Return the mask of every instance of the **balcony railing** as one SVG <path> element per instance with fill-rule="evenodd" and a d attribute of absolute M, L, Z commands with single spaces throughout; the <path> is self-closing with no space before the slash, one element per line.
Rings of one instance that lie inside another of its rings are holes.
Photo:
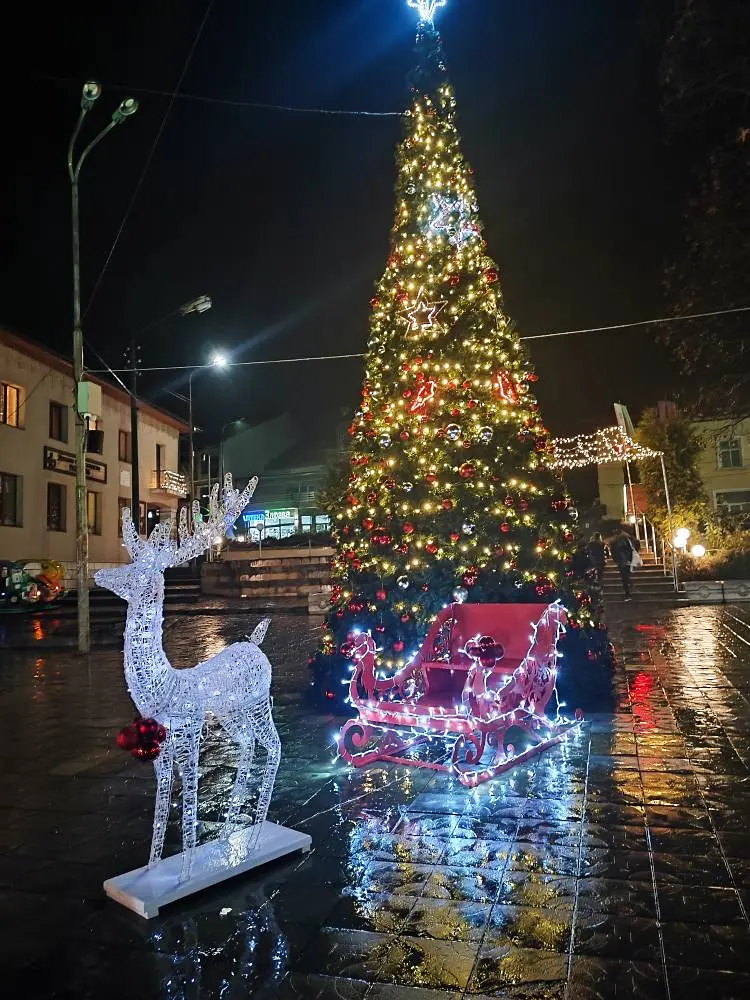
<path fill-rule="evenodd" d="M 188 493 L 186 478 L 182 475 L 173 471 L 163 470 L 153 470 L 151 476 L 151 490 L 160 490 L 174 496 L 181 497 L 186 497 Z"/>

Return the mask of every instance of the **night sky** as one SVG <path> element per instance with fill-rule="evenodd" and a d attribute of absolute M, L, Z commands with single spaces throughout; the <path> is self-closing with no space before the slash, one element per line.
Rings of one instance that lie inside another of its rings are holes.
<path fill-rule="evenodd" d="M 127 92 L 140 99 L 140 112 L 95 149 L 82 174 L 82 257 L 86 339 L 116 368 L 129 335 L 200 294 L 210 294 L 215 307 L 205 315 L 171 319 L 145 336 L 142 354 L 145 366 L 204 362 L 214 347 L 226 347 L 237 361 L 364 350 L 372 285 L 384 269 L 393 214 L 394 150 L 402 128 L 399 118 L 304 115 L 180 99 L 175 100 L 121 238 L 92 300 L 92 292 L 170 102 L 145 90 L 172 92 L 206 10 L 205 0 L 166 0 L 122 5 L 60 4 L 17 36 L 27 72 L 20 101 L 6 100 L 3 216 L 9 250 L 3 267 L 0 323 L 69 354 L 71 315 L 69 196 L 65 159 L 83 81 L 93 76 L 106 88 L 85 128 L 92 136 Z M 632 4 L 582 0 L 451 0 L 438 19 L 458 103 L 465 153 L 473 164 L 489 253 L 498 261 L 507 308 L 523 336 L 662 316 L 661 263 L 673 239 L 677 218 L 658 109 L 657 61 Z M 180 92 L 225 100 L 373 111 L 400 111 L 409 105 L 405 77 L 412 60 L 416 16 L 403 0 L 215 0 Z M 537 341 L 530 347 L 541 377 L 538 388 L 546 423 L 557 436 L 613 422 L 611 403 L 622 398 L 634 412 L 663 395 L 675 376 L 651 329 Z M 210 430 L 235 417 L 264 418 L 288 410 L 331 423 L 357 402 L 362 362 L 343 361 L 205 374 L 195 379 L 196 419 Z M 186 378 L 180 374 L 143 380 L 148 396 L 180 414 L 181 406 L 163 387 L 185 391 Z M 102 367 L 90 352 L 89 367 Z"/>

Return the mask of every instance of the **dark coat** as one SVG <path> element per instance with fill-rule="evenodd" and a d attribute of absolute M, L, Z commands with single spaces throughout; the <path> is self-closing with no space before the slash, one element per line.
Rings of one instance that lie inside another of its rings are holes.
<path fill-rule="evenodd" d="M 609 548 L 613 559 L 618 566 L 630 565 L 635 547 L 629 536 L 623 532 L 615 538 L 610 544 Z"/>

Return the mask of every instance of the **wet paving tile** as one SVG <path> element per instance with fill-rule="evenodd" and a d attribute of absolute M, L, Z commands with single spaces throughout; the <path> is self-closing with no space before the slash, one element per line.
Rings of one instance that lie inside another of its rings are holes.
<path fill-rule="evenodd" d="M 379 981 L 408 986 L 435 988 L 447 990 L 465 990 L 476 958 L 476 944 L 457 941 L 447 941 L 407 936 L 400 936 L 389 951 L 386 959 L 376 975 Z"/>
<path fill-rule="evenodd" d="M 576 955 L 573 959 L 570 980 L 570 996 L 578 1000 L 640 1000 L 667 1000 L 667 995 L 661 962 L 652 964 L 626 960 L 602 959 Z M 703 994 L 685 994 L 684 997 Z"/>
<path fill-rule="evenodd" d="M 492 908 L 491 904 L 472 901 L 461 902 L 423 897 L 416 901 L 405 921 L 403 933 L 416 937 L 428 937 L 440 940 L 465 941 L 482 941 Z"/>
<path fill-rule="evenodd" d="M 521 987 L 516 996 L 542 997 L 547 995 L 544 991 L 551 990 L 553 997 L 567 979 L 568 956 L 544 950 L 520 948 L 512 945 L 494 945 L 488 944 L 480 950 L 477 963 L 470 982 L 470 992 L 504 996 L 514 994 L 507 992 L 513 987 Z"/>
<path fill-rule="evenodd" d="M 566 954 L 569 948 L 573 918 L 573 907 L 560 904 L 556 907 L 538 908 L 502 905 L 496 904 L 490 917 L 485 936 L 485 945 L 511 945 L 522 948 L 547 950 Z"/>
<path fill-rule="evenodd" d="M 285 748 L 270 816 L 312 834 L 314 852 L 212 890 L 145 923 L 101 896 L 102 878 L 142 863 L 150 831 L 154 773 L 116 751 L 111 737 L 131 715 L 118 652 L 97 653 L 97 668 L 84 686 L 64 655 L 49 657 L 47 698 L 31 696 L 34 674 L 21 653 L 5 657 L 0 684 L 9 736 L 0 792 L 0 919 L 2 923 L 3 995 L 45 1000 L 192 997 L 199 984 L 201 996 L 357 1000 L 579 1000 L 628 997 L 684 1000 L 750 996 L 750 708 L 750 651 L 738 645 L 731 657 L 711 640 L 723 614 L 750 617 L 746 610 L 676 609 L 662 612 L 663 640 L 637 630 L 637 608 L 612 632 L 622 654 L 615 680 L 620 711 L 595 715 L 569 742 L 470 792 L 446 774 L 382 764 L 356 771 L 332 760 L 332 734 L 341 722 L 304 705 L 305 655 L 315 639 L 307 618 L 283 618 L 271 641 L 277 721 Z M 247 631 L 245 614 L 166 627 L 166 642 L 172 659 L 191 665 L 197 648 L 217 650 Z M 213 727 L 209 727 L 202 762 L 201 837 L 214 834 L 235 764 Z M 180 841 L 174 817 L 168 835 L 172 851 Z M 82 722 L 73 729 L 67 724 L 72 710 Z"/>
<path fill-rule="evenodd" d="M 588 913 L 582 912 L 575 927 L 574 953 L 608 958 L 625 959 L 650 963 L 660 961 L 660 946 L 658 929 L 656 921 L 640 918 L 624 918 L 618 915 Z"/>

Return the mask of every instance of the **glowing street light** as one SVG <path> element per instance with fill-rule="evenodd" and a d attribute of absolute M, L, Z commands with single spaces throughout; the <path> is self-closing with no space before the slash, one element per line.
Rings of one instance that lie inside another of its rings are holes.
<path fill-rule="evenodd" d="M 216 352 L 213 356 L 211 360 L 211 366 L 219 368 L 225 368 L 228 364 L 228 360 L 224 354 L 220 352 Z"/>
<path fill-rule="evenodd" d="M 689 528 L 678 528 L 673 538 L 673 543 L 675 547 L 684 551 L 687 549 L 687 543 L 691 535 Z"/>
<path fill-rule="evenodd" d="M 705 547 L 701 544 L 697 544 L 691 547 L 690 554 L 695 558 L 702 558 L 706 553 Z"/>

